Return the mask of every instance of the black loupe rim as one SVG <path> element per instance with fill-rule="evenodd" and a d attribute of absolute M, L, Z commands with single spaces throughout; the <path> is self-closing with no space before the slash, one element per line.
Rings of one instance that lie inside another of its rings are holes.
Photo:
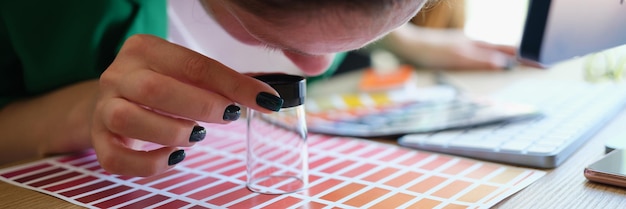
<path fill-rule="evenodd" d="M 306 95 L 306 79 L 302 76 L 286 74 L 282 73 L 269 73 L 271 74 L 266 74 L 254 76 L 257 79 L 266 83 L 276 90 L 284 101 L 282 108 L 287 108 L 297 106 L 304 104 Z"/>

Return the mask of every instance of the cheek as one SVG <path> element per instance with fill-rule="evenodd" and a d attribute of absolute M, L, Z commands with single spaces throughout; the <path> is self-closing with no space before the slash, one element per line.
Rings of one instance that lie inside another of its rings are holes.
<path fill-rule="evenodd" d="M 321 74 L 328 69 L 332 62 L 334 58 L 334 54 L 320 55 L 312 56 L 293 53 L 287 51 L 283 51 L 286 57 L 290 59 L 295 65 L 299 67 L 304 74 L 309 76 L 313 76 Z"/>

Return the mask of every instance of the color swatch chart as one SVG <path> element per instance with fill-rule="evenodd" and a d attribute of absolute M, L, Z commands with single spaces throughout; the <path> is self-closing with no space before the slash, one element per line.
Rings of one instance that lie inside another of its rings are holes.
<path fill-rule="evenodd" d="M 361 139 L 311 134 L 309 138 L 310 185 L 308 189 L 297 193 L 282 195 L 264 195 L 251 192 L 245 186 L 246 175 L 245 168 L 245 122 L 235 122 L 228 125 L 203 124 L 208 130 L 206 139 L 187 150 L 187 158 L 174 168 L 162 174 L 148 178 L 120 176 L 108 174 L 99 166 L 93 151 L 72 155 L 50 158 L 0 170 L 0 179 L 6 182 L 54 196 L 75 204 L 89 208 L 419 208 L 488 208 L 532 183 L 544 175 L 545 171 L 513 167 L 452 156 L 419 151 Z"/>

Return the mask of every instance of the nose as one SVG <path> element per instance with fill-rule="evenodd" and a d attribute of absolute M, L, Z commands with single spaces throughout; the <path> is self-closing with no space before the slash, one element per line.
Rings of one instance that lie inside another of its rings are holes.
<path fill-rule="evenodd" d="M 304 74 L 309 76 L 313 76 L 321 74 L 328 69 L 332 62 L 334 58 L 334 54 L 316 55 L 304 55 L 283 50 L 283 54 L 292 61 L 295 65 L 299 67 Z"/>

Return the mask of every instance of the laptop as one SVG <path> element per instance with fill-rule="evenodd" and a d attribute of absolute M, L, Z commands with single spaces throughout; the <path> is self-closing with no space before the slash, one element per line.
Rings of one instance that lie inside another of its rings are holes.
<path fill-rule="evenodd" d="M 529 6 L 518 55 L 521 62 L 533 64 L 542 67 L 548 67 L 562 61 L 626 44 L 626 0 L 529 0 Z"/>

